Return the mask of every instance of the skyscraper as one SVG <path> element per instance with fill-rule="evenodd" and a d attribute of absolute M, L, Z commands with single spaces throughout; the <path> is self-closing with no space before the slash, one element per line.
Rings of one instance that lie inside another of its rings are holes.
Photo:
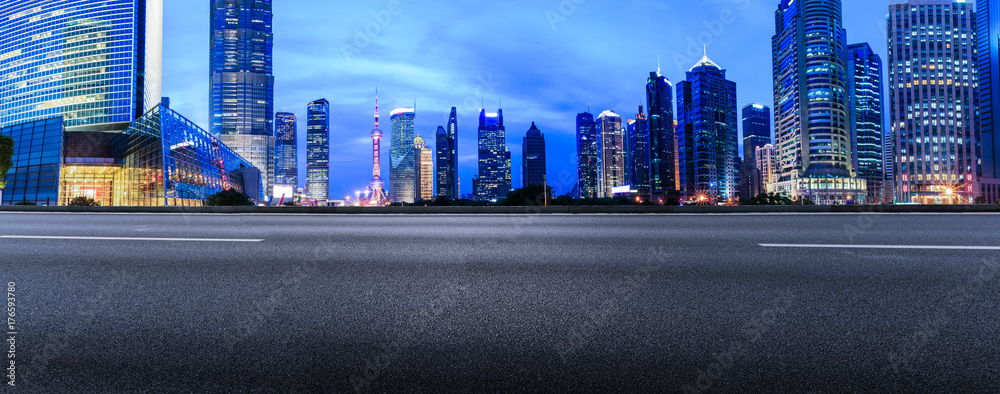
<path fill-rule="evenodd" d="M 443 126 L 439 126 L 436 133 L 435 156 L 435 178 L 436 196 L 441 197 L 445 197 L 451 199 L 451 189 L 449 183 L 449 164 L 452 160 L 452 156 L 449 150 L 449 142 L 447 130 Z"/>
<path fill-rule="evenodd" d="M 434 166 L 432 149 L 428 148 L 425 140 L 418 135 L 414 140 L 414 149 L 416 161 L 415 167 L 417 170 L 415 174 L 415 199 L 428 201 L 433 199 L 434 185 Z"/>
<path fill-rule="evenodd" d="M 414 149 L 414 143 L 415 133 L 414 129 L 415 113 L 415 108 L 397 108 L 390 113 L 391 129 L 390 166 L 390 201 L 396 203 L 402 202 L 407 203 L 414 203 L 416 198 L 416 153 Z"/>
<path fill-rule="evenodd" d="M 481 109 L 479 119 L 478 142 L 478 181 L 476 193 L 477 199 L 481 201 L 490 201 L 505 198 L 511 189 L 511 183 L 509 150 L 506 145 L 505 132 L 502 109 L 495 113 L 487 113 L 485 109 Z"/>
<path fill-rule="evenodd" d="M 22 201 L 54 205 L 82 195 L 110 205 L 114 194 L 134 191 L 129 185 L 114 184 L 114 175 L 121 167 L 108 147 L 131 123 L 157 108 L 161 99 L 162 41 L 162 0 L 121 0 L 104 2 L 19 0 L 0 2 L 0 109 L 0 132 L 15 139 L 13 166 L 6 175 L 7 185 L 2 194 L 2 204 L 11 204 Z"/>
<path fill-rule="evenodd" d="M 522 143 L 522 187 L 533 185 L 546 186 L 546 150 L 544 134 L 539 130 L 533 122 L 530 128 L 526 133 Z"/>
<path fill-rule="evenodd" d="M 578 186 L 579 198 L 596 198 L 598 189 L 597 151 L 597 136 L 596 125 L 593 115 L 587 112 L 577 114 L 576 125 L 576 137 L 578 169 Z"/>
<path fill-rule="evenodd" d="M 767 191 L 763 186 L 762 172 L 756 165 L 755 155 L 756 149 L 771 143 L 771 132 L 770 107 L 760 104 L 749 104 L 742 109 L 743 141 L 743 156 L 740 165 L 740 196 L 744 198 L 754 197 Z"/>
<path fill-rule="evenodd" d="M 977 107 L 978 103 L 976 68 L 976 28 L 975 6 L 962 0 L 901 0 L 890 3 L 887 30 L 889 41 L 890 117 L 895 158 L 894 177 L 898 202 L 932 204 L 969 203 L 974 199 L 979 175 L 979 143 Z"/>
<path fill-rule="evenodd" d="M 777 181 L 777 175 L 776 171 L 777 159 L 775 152 L 775 148 L 773 144 L 767 144 L 756 149 L 754 161 L 756 170 L 760 175 L 762 185 L 765 191 L 772 183 Z"/>
<path fill-rule="evenodd" d="M 211 7 L 210 70 L 210 114 L 211 132 L 242 156 L 266 173 L 264 189 L 266 194 L 272 195 L 274 142 L 273 121 L 274 107 L 273 102 L 274 79 L 272 69 L 272 0 L 212 0 Z"/>
<path fill-rule="evenodd" d="M 650 158 L 649 124 L 644 113 L 644 108 L 640 105 L 635 120 L 630 120 L 625 131 L 624 143 L 625 147 L 626 184 L 631 185 L 633 190 L 638 191 L 638 196 L 643 200 L 649 200 Z"/>
<path fill-rule="evenodd" d="M 650 165 L 651 169 L 650 188 L 651 197 L 655 203 L 663 204 L 672 199 L 680 199 L 678 180 L 677 155 L 677 138 L 675 132 L 673 100 L 673 84 L 658 71 L 651 72 L 646 85 L 646 94 L 650 135 Z"/>
<path fill-rule="evenodd" d="M 681 150 L 682 174 L 684 193 L 687 198 L 704 197 L 713 202 L 727 201 L 737 196 L 738 188 L 738 128 L 736 110 L 736 83 L 726 79 L 726 71 L 710 60 L 706 55 L 689 70 L 677 90 L 678 113 L 677 118 L 683 138 L 683 146 Z"/>
<path fill-rule="evenodd" d="M 614 197 L 613 188 L 620 186 L 625 186 L 625 170 L 623 136 L 623 127 L 621 117 L 612 111 L 604 111 L 597 118 L 597 150 L 598 188 L 597 193 L 599 198 L 609 198 Z"/>
<path fill-rule="evenodd" d="M 868 192 L 866 199 L 869 203 L 893 202 L 891 198 L 886 198 L 883 184 L 885 179 L 884 162 L 884 145 L 882 107 L 882 60 L 867 43 L 848 45 L 845 55 L 845 64 L 847 92 L 849 107 L 848 111 L 851 141 L 853 148 L 852 164 L 857 171 L 857 176 L 866 181 Z"/>
<path fill-rule="evenodd" d="M 306 191 L 307 197 L 315 201 L 324 206 L 329 199 L 329 172 L 330 168 L 329 123 L 330 108 L 329 103 L 326 99 L 320 99 L 309 104 L 307 110 L 307 168 Z"/>
<path fill-rule="evenodd" d="M 274 197 L 281 198 L 292 198 L 298 183 L 297 148 L 297 119 L 293 113 L 280 112 L 275 115 L 276 140 L 275 145 L 275 164 Z"/>
<path fill-rule="evenodd" d="M 979 103 L 982 155 L 982 192 L 988 203 L 996 203 L 1000 198 L 1000 0 L 978 0 L 976 5 L 977 39 Z"/>
<path fill-rule="evenodd" d="M 846 32 L 842 26 L 842 9 L 840 0 L 781 0 L 775 15 L 775 34 L 772 39 L 775 115 L 775 131 L 779 178 L 769 191 L 785 194 L 794 198 L 805 197 L 818 204 L 846 203 L 852 200 L 863 199 L 867 193 L 865 181 L 857 177 L 852 162 L 852 151 L 843 59 Z"/>
<path fill-rule="evenodd" d="M 458 141 L 457 109 L 452 106 L 446 129 L 443 136 L 439 128 L 438 143 L 436 147 L 438 152 L 438 195 L 453 199 L 459 199 L 458 170 L 458 157 L 457 153 Z"/>
<path fill-rule="evenodd" d="M 387 196 L 385 190 L 385 181 L 381 178 L 380 155 L 380 142 L 383 136 L 383 132 L 380 127 L 380 119 L 377 93 L 376 91 L 375 104 L 375 120 L 374 127 L 370 133 L 373 144 L 373 163 L 372 176 L 368 190 L 368 198 L 364 205 L 375 206 L 380 206 L 385 205 Z"/>
<path fill-rule="evenodd" d="M 113 128 L 118 131 L 124 130 L 128 124 L 156 106 L 161 100 L 162 46 L 162 0 L 123 0 L 103 2 L 57 2 L 42 0 L 20 0 L 0 2 L 0 38 L 3 48 L 0 58 L 0 106 L 0 127 L 62 115 L 66 127 L 114 124 Z M 109 70 L 109 59 L 114 59 L 114 73 Z"/>

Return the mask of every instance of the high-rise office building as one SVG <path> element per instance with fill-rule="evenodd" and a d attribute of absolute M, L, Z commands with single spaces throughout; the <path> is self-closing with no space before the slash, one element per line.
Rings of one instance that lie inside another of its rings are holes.
<path fill-rule="evenodd" d="M 640 199 L 645 201 L 649 199 L 650 157 L 649 125 L 643 108 L 640 104 L 636 119 L 627 121 L 624 136 L 625 178 L 625 184 L 630 185 Z"/>
<path fill-rule="evenodd" d="M 743 144 L 743 154 L 740 166 L 740 196 L 744 198 L 750 198 L 766 192 L 762 176 L 762 172 L 756 165 L 755 154 L 757 149 L 771 143 L 771 120 L 770 107 L 760 104 L 750 104 L 742 108 Z"/>
<path fill-rule="evenodd" d="M 988 203 L 997 203 L 1000 199 L 1000 0 L 978 0 L 976 4 L 977 42 L 977 72 L 979 91 L 979 106 L 982 154 L 982 175 L 981 182 L 982 194 Z"/>
<path fill-rule="evenodd" d="M 321 205 L 325 205 L 329 201 L 330 141 L 329 125 L 330 107 L 327 99 L 320 99 L 309 104 L 307 108 L 307 168 L 306 191 L 307 197 Z"/>
<path fill-rule="evenodd" d="M 3 47 L 0 62 L 0 127 L 59 116 L 63 118 L 65 127 L 104 125 L 95 129 L 123 131 L 128 124 L 156 106 L 161 101 L 162 47 L 162 0 L 124 0 L 97 2 L 29 0 L 0 2 L 0 41 Z"/>
<path fill-rule="evenodd" d="M 738 192 L 738 129 L 736 109 L 736 83 L 726 79 L 726 71 L 709 59 L 707 54 L 686 73 L 686 80 L 680 82 L 677 91 L 679 134 L 683 136 L 683 147 L 679 156 L 682 160 L 681 177 L 686 198 L 704 197 L 713 202 L 727 201 L 736 197 Z"/>
<path fill-rule="evenodd" d="M 848 45 L 845 55 L 845 66 L 851 143 L 853 147 L 852 163 L 857 172 L 857 176 L 866 181 L 868 192 L 866 201 L 870 203 L 893 202 L 891 198 L 886 198 L 884 184 L 885 179 L 884 162 L 884 146 L 882 104 L 882 60 L 867 43 Z"/>
<path fill-rule="evenodd" d="M 522 144 L 522 187 L 526 187 L 532 185 L 546 186 L 546 150 L 544 134 L 539 130 L 533 121 L 531 126 L 524 136 Z"/>
<path fill-rule="evenodd" d="M 437 195 L 453 199 L 459 199 L 457 168 L 458 162 L 457 149 L 458 145 L 457 140 L 458 135 L 457 116 L 457 109 L 452 106 L 447 125 L 447 127 L 439 127 L 437 134 L 437 143 L 436 145 L 437 155 L 436 159 L 437 163 Z"/>
<path fill-rule="evenodd" d="M 767 144 L 756 149 L 754 158 L 755 168 L 760 175 L 762 185 L 764 190 L 777 181 L 777 174 L 776 170 L 777 164 L 777 158 L 775 148 L 773 144 Z"/>
<path fill-rule="evenodd" d="M 13 166 L 4 178 L 8 183 L 2 194 L 2 205 L 24 201 L 53 205 L 81 196 L 90 197 L 106 205 L 130 201 L 114 198 L 115 193 L 131 192 L 133 185 L 114 182 L 114 176 L 121 167 L 109 144 L 135 121 L 156 108 L 161 99 L 162 39 L 163 3 L 159 0 L 121 0 L 104 2 L 21 0 L 0 2 L 0 111 L 0 126 L 2 133 L 15 139 Z"/>
<path fill-rule="evenodd" d="M 293 113 L 280 112 L 275 115 L 275 159 L 274 197 L 279 199 L 284 198 L 289 199 L 293 198 L 298 184 L 297 145 L 297 119 Z"/>
<path fill-rule="evenodd" d="M 394 203 L 414 203 L 416 199 L 416 153 L 414 149 L 415 129 L 414 130 L 415 108 L 397 108 L 390 113 L 391 131 L 390 164 L 390 201 Z"/>
<path fill-rule="evenodd" d="M 658 71 L 651 72 L 646 85 L 646 96 L 650 134 L 650 191 L 652 200 L 662 205 L 672 199 L 680 199 L 678 176 L 677 138 L 675 131 L 673 95 L 673 84 Z"/>
<path fill-rule="evenodd" d="M 598 149 L 596 144 L 597 138 L 596 124 L 593 115 L 587 112 L 577 114 L 576 125 L 576 138 L 578 170 L 578 184 L 577 186 L 579 198 L 596 198 L 598 189 L 597 153 Z"/>
<path fill-rule="evenodd" d="M 429 201 L 433 199 L 434 189 L 434 166 L 432 149 L 428 148 L 425 140 L 418 135 L 414 140 L 414 156 L 416 160 L 415 166 L 416 170 L 415 177 L 415 199 Z"/>
<path fill-rule="evenodd" d="M 609 198 L 614 197 L 613 188 L 625 185 L 625 168 L 623 136 L 623 126 L 621 117 L 612 111 L 603 111 L 596 120 L 597 128 L 597 152 L 598 188 L 597 193 L 599 198 Z"/>
<path fill-rule="evenodd" d="M 843 59 L 846 33 L 842 26 L 842 9 L 840 0 L 781 0 L 775 15 L 775 34 L 772 39 L 772 60 L 774 80 L 775 132 L 779 179 L 770 190 L 796 198 L 805 197 L 818 204 L 832 204 L 863 200 L 867 193 L 867 186 L 864 180 L 857 177 L 852 162 L 852 151 Z"/>
<path fill-rule="evenodd" d="M 890 123 L 892 130 L 895 159 L 893 175 L 897 202 L 932 204 L 967 203 L 974 201 L 980 169 L 979 157 L 978 100 L 976 68 L 976 20 L 974 3 L 961 0 L 895 0 L 889 6 L 888 20 Z"/>
<path fill-rule="evenodd" d="M 270 195 L 273 178 L 274 135 L 273 126 L 274 107 L 273 102 L 274 79 L 272 68 L 272 49 L 273 45 L 271 0 L 212 0 L 211 5 L 210 68 L 210 128 L 222 141 L 265 173 L 265 192 Z"/>
<path fill-rule="evenodd" d="M 487 113 L 485 109 L 481 109 L 479 118 L 478 141 L 478 181 L 476 193 L 478 201 L 491 201 L 505 198 L 511 189 L 510 161 L 509 150 L 506 144 L 505 132 L 502 109 L 495 113 Z"/>

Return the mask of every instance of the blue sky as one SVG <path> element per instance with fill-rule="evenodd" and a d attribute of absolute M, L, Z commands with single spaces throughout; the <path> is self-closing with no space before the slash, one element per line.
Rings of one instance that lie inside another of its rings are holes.
<path fill-rule="evenodd" d="M 305 107 L 309 101 L 324 97 L 331 102 L 331 198 L 340 199 L 366 187 L 370 176 L 370 137 L 374 90 L 378 87 L 384 124 L 390 109 L 417 105 L 416 131 L 432 144 L 437 127 L 445 124 L 451 106 L 459 108 L 459 148 L 462 195 L 470 192 L 476 169 L 476 137 L 481 99 L 489 112 L 495 110 L 502 97 L 508 144 L 512 152 L 514 187 L 520 186 L 521 141 L 533 121 L 546 136 L 549 180 L 558 195 L 568 193 L 576 181 L 574 136 L 575 115 L 588 109 L 595 114 L 610 109 L 631 120 L 644 100 L 644 85 L 649 72 L 656 69 L 658 55 L 663 74 L 675 83 L 685 78 L 683 73 L 701 57 L 703 43 L 710 58 L 728 71 L 728 78 L 738 84 L 738 107 L 751 103 L 772 104 L 770 46 L 777 0 L 623 0 L 613 1 L 581 0 L 431 1 L 397 0 L 347 2 L 323 0 L 274 1 L 274 35 L 275 111 L 295 113 L 299 117 L 300 180 L 304 181 Z M 164 96 L 171 97 L 173 108 L 207 130 L 208 118 L 209 2 L 202 0 L 171 0 L 165 2 L 164 33 Z M 843 0 L 849 43 L 868 42 L 886 61 L 885 22 L 887 1 Z M 388 137 L 383 142 L 383 173 L 388 171 Z"/>

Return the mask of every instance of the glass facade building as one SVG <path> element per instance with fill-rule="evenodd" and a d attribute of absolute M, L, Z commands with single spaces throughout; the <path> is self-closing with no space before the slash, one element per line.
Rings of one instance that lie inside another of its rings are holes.
<path fill-rule="evenodd" d="M 432 149 L 428 148 L 425 140 L 418 135 L 414 141 L 414 147 L 416 162 L 415 168 L 417 168 L 415 180 L 415 199 L 429 201 L 433 199 L 434 185 L 434 166 Z"/>
<path fill-rule="evenodd" d="M 886 178 L 885 169 L 885 151 L 883 129 L 882 102 L 882 59 L 873 52 L 868 43 L 848 45 L 845 57 L 846 82 L 849 107 L 851 143 L 854 148 L 852 161 L 858 177 L 865 180 L 868 188 L 868 203 L 893 202 L 893 198 L 886 198 L 884 184 Z"/>
<path fill-rule="evenodd" d="M 897 202 L 930 204 L 969 203 L 976 197 L 980 172 L 979 117 L 977 113 L 980 92 L 977 88 L 976 22 L 975 5 L 961 0 L 912 0 L 894 2 L 889 5 L 887 32 L 889 39 L 889 77 L 890 117 L 894 157 L 893 175 Z"/>
<path fill-rule="evenodd" d="M 775 34 L 772 38 L 772 62 L 773 70 L 775 134 L 779 179 L 769 191 L 784 194 L 796 198 L 807 198 L 818 204 L 842 204 L 863 199 L 868 194 L 864 179 L 857 178 L 853 163 L 845 79 L 844 62 L 846 32 L 843 28 L 841 0 L 781 0 L 775 15 Z"/>
<path fill-rule="evenodd" d="M 492 201 L 506 198 L 511 189 L 510 153 L 506 144 L 505 129 L 502 108 L 495 113 L 487 113 L 485 109 L 481 109 L 479 117 L 478 142 L 478 183 L 475 191 L 478 201 Z"/>
<path fill-rule="evenodd" d="M 597 117 L 597 153 L 598 187 L 597 194 L 599 198 L 609 198 L 614 197 L 613 188 L 625 185 L 625 167 L 622 117 L 611 111 L 604 111 Z"/>
<path fill-rule="evenodd" d="M 522 141 L 522 187 L 526 187 L 530 185 L 537 185 L 542 186 L 546 185 L 546 151 L 544 134 L 539 130 L 533 122 Z"/>
<path fill-rule="evenodd" d="M 162 46 L 162 0 L 51 1 L 43 0 L 0 1 L 0 120 L 0 127 L 61 116 L 66 127 L 73 127 L 116 123 L 119 130 L 157 104 L 160 99 L 160 85 Z"/>
<path fill-rule="evenodd" d="M 626 169 L 625 174 L 625 183 L 631 187 L 642 200 L 649 200 L 650 159 L 649 124 L 645 116 L 643 105 L 639 107 L 636 119 L 627 121 L 624 138 L 624 151 Z"/>
<path fill-rule="evenodd" d="M 256 199 L 263 197 L 263 188 L 260 171 L 214 136 L 165 106 L 158 106 L 135 122 L 109 144 L 111 155 L 116 158 L 115 165 L 113 206 L 201 206 L 209 196 L 222 190 L 233 189 L 247 194 Z"/>
<path fill-rule="evenodd" d="M 275 116 L 275 155 L 274 172 L 275 176 L 274 183 L 276 191 L 278 187 L 292 187 L 293 192 L 297 188 L 298 182 L 297 147 L 297 119 L 295 115 L 291 113 L 277 113 Z M 273 195 L 280 198 L 281 196 L 277 192 Z"/>
<path fill-rule="evenodd" d="M 1000 179 L 1000 114 L 1000 0 L 978 0 L 976 5 L 977 55 L 977 65 L 978 73 L 980 126 L 982 142 L 982 174 L 984 178 Z M 989 198 L 990 202 L 996 202 L 999 197 L 995 193 Z"/>
<path fill-rule="evenodd" d="M 650 129 L 650 164 L 651 168 L 650 189 L 651 197 L 655 203 L 665 204 L 669 199 L 680 199 L 680 190 L 677 155 L 678 145 L 674 121 L 673 86 L 671 82 L 658 71 L 650 73 L 646 86 L 646 97 L 648 113 L 647 117 Z"/>
<path fill-rule="evenodd" d="M 1 191 L 2 197 L 0 204 L 9 205 L 24 201 L 31 202 L 40 205 L 58 205 L 58 190 L 62 160 L 64 133 L 62 116 L 53 118 L 31 121 L 0 128 L 0 135 L 12 137 L 14 141 L 13 167 L 6 175 L 7 187 Z"/>
<path fill-rule="evenodd" d="M 726 71 L 710 60 L 707 55 L 687 72 L 686 79 L 679 84 L 677 91 L 679 135 L 683 136 L 679 155 L 683 193 L 686 198 L 707 198 L 711 203 L 724 202 L 736 197 L 738 190 L 738 144 L 737 101 L 736 83 L 726 79 Z"/>
<path fill-rule="evenodd" d="M 579 198 L 596 198 L 598 187 L 597 152 L 598 152 L 596 143 L 597 139 L 596 123 L 592 114 L 585 112 L 577 115 L 576 122 L 576 136 L 578 171 L 578 182 L 577 186 Z"/>
<path fill-rule="evenodd" d="M 437 130 L 436 157 L 437 195 L 453 199 L 459 198 L 457 167 L 458 159 L 457 153 L 458 143 L 457 108 L 452 107 L 447 125 L 447 128 L 441 127 Z"/>
<path fill-rule="evenodd" d="M 226 144 L 265 172 L 265 189 L 269 195 L 273 194 L 271 188 L 274 176 L 274 115 L 273 100 L 274 80 L 272 66 L 273 60 L 272 7 L 271 0 L 211 0 L 210 73 L 210 130 Z"/>
<path fill-rule="evenodd" d="M 398 108 L 390 112 L 391 134 L 390 161 L 390 201 L 394 203 L 404 202 L 409 203 L 415 202 L 416 196 L 416 171 L 417 153 L 414 148 L 415 130 L 415 108 Z"/>
<path fill-rule="evenodd" d="M 308 199 L 315 201 L 324 206 L 329 199 L 330 148 L 329 141 L 330 137 L 329 124 L 330 107 L 328 100 L 320 99 L 310 103 L 307 108 L 307 165 L 306 194 Z"/>
<path fill-rule="evenodd" d="M 767 191 L 764 186 L 764 172 L 756 163 L 755 156 L 757 149 L 771 143 L 771 108 L 761 104 L 750 104 L 742 108 L 743 146 L 743 154 L 740 166 L 740 196 L 744 198 L 754 197 Z"/>

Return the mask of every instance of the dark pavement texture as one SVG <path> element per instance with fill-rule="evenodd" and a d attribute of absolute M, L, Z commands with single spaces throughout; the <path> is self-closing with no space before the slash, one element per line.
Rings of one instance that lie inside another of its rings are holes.
<path fill-rule="evenodd" d="M 0 283 L 16 282 L 19 331 L 17 338 L 18 388 L 6 392 L 668 392 L 698 391 L 715 392 L 1000 392 L 1000 250 L 782 249 L 760 247 L 759 243 L 1000 246 L 999 215 L 981 214 L 925 215 L 712 215 L 388 216 L 21 214 L 0 214 L 0 235 L 265 239 L 258 243 L 0 239 Z"/>

